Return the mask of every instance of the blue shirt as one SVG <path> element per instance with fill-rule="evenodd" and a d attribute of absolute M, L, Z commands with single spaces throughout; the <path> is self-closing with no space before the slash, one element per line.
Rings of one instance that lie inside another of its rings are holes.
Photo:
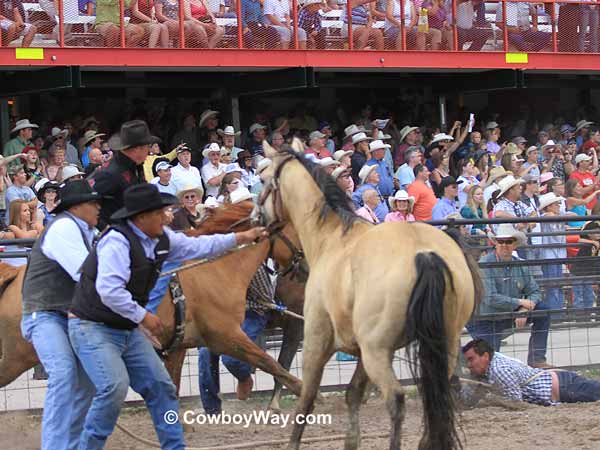
<path fill-rule="evenodd" d="M 432 211 L 432 220 L 446 220 L 447 216 L 456 212 L 457 212 L 457 208 L 456 201 L 450 199 L 443 197 L 438 200 Z"/>
<path fill-rule="evenodd" d="M 79 269 L 88 255 L 88 248 L 92 245 L 95 233 L 95 229 L 91 227 L 83 220 L 67 212 L 66 214 L 70 216 L 73 220 L 71 220 L 67 217 L 61 217 L 54 222 L 45 235 L 41 250 L 46 257 L 58 263 L 71 277 L 75 282 L 79 282 L 80 276 Z M 82 232 L 87 241 L 88 246 L 85 245 L 82 236 Z"/>
<path fill-rule="evenodd" d="M 380 179 L 378 186 L 380 193 L 384 196 L 389 196 L 393 194 L 394 190 L 394 186 L 392 174 L 391 170 L 387 163 L 384 159 L 381 160 L 369 159 L 366 164 L 369 165 L 377 165 L 377 171 L 379 175 Z"/>
<path fill-rule="evenodd" d="M 398 178 L 401 189 L 406 190 L 408 186 L 415 180 L 414 169 L 406 163 L 399 167 L 394 176 L 397 180 Z"/>
<path fill-rule="evenodd" d="M 10 224 L 10 219 L 9 215 L 10 209 L 10 203 L 15 200 L 20 199 L 29 202 L 36 198 L 35 194 L 31 188 L 27 186 L 20 186 L 12 185 L 6 189 L 5 199 L 6 209 L 6 222 Z"/>
<path fill-rule="evenodd" d="M 119 232 L 112 230 L 100 240 L 97 247 L 98 263 L 98 272 L 95 286 L 102 302 L 114 312 L 136 323 L 141 323 L 147 311 L 132 299 L 132 294 L 125 288 L 131 277 L 130 246 L 128 240 Z M 235 246 L 236 242 L 235 234 L 231 233 L 223 235 L 207 235 L 196 237 L 189 237 L 181 233 L 176 233 L 165 227 L 164 231 L 169 239 L 169 253 L 165 262 L 178 262 L 192 259 L 209 257 L 218 255 Z M 128 225 L 139 239 L 146 255 L 150 259 L 154 259 L 154 253 L 158 240 L 149 237 L 129 220 Z"/>
<path fill-rule="evenodd" d="M 354 204 L 357 208 L 364 206 L 362 199 L 362 195 L 365 190 L 372 189 L 378 192 L 380 196 L 380 202 L 377 206 L 374 211 L 377 217 L 382 224 L 385 220 L 385 216 L 389 213 L 389 210 L 386 202 L 381 198 L 381 194 L 377 186 L 372 184 L 361 184 L 357 189 L 352 195 L 352 199 Z"/>
<path fill-rule="evenodd" d="M 242 27 L 246 29 L 248 22 L 256 22 L 262 24 L 263 22 L 263 16 L 261 4 L 258 0 L 242 0 L 241 5 L 242 23 Z"/>
<path fill-rule="evenodd" d="M 89 157 L 89 153 L 91 149 L 91 147 L 90 146 L 86 146 L 82 154 L 81 161 L 84 168 L 88 168 L 87 167 L 90 163 Z"/>

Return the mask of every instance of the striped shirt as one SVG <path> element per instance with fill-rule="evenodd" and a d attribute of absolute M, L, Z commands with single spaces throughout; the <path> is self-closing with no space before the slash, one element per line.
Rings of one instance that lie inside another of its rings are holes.
<path fill-rule="evenodd" d="M 496 352 L 491 360 L 487 371 L 485 375 L 486 381 L 497 386 L 501 389 L 503 395 L 509 399 L 523 401 L 543 405 L 551 405 L 555 403 L 551 400 L 552 384 L 552 378 L 550 372 L 533 368 L 516 359 L 504 355 L 500 353 Z M 528 379 L 541 372 L 543 373 L 527 383 Z"/>

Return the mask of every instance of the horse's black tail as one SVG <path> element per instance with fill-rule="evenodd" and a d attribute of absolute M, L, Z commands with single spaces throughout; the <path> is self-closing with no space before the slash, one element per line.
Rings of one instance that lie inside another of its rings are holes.
<path fill-rule="evenodd" d="M 454 450 L 462 447 L 456 428 L 455 413 L 455 405 L 448 373 L 449 367 L 448 346 L 444 315 L 444 300 L 448 281 L 450 289 L 454 289 L 449 268 L 443 259 L 434 252 L 424 252 L 416 255 L 415 259 L 417 278 L 409 302 L 404 336 L 408 344 L 406 348 L 411 372 L 416 381 L 423 402 L 424 412 L 424 434 L 418 450 Z"/>

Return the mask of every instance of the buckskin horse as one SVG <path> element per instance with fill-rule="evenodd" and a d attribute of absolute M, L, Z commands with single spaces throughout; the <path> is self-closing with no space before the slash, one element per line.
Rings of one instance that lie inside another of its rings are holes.
<path fill-rule="evenodd" d="M 178 276 L 186 298 L 185 337 L 179 349 L 169 354 L 165 362 L 175 383 L 179 388 L 180 371 L 186 348 L 206 345 L 217 353 L 224 353 L 245 361 L 267 372 L 297 395 L 300 391 L 301 382 L 250 340 L 240 328 L 245 312 L 246 290 L 260 263 L 264 261 L 272 244 L 274 255 L 282 254 L 282 263 L 287 265 L 286 258 L 293 259 L 281 242 L 271 243 L 264 241 L 259 244 L 245 248 L 208 263 L 181 271 Z M 0 284 L 7 286 L 0 300 L 0 387 L 4 387 L 39 362 L 33 346 L 23 339 L 20 332 L 21 310 L 21 289 L 26 266 L 16 268 L 0 263 Z M 247 217 L 252 209 L 252 202 L 219 209 L 213 218 L 206 221 L 205 228 L 197 233 L 224 232 L 240 217 Z M 158 338 L 164 348 L 173 338 L 175 324 L 174 311 L 171 295 L 167 292 L 157 311 L 167 332 Z"/>
<path fill-rule="evenodd" d="M 409 362 L 423 401 L 424 429 L 419 450 L 453 450 L 461 445 L 456 426 L 455 411 L 450 382 L 458 354 L 460 334 L 481 294 L 482 284 L 475 261 L 465 256 L 459 245 L 442 231 L 426 224 L 388 223 L 373 226 L 356 216 L 347 196 L 323 169 L 289 148 L 279 153 L 265 143 L 265 152 L 274 162 L 264 173 L 265 187 L 260 197 L 256 216 L 271 230 L 291 223 L 297 233 L 310 269 L 305 292 L 302 390 L 295 414 L 311 413 L 325 365 L 336 349 L 357 356 L 359 360 L 346 394 L 350 420 L 345 445 L 346 450 L 356 450 L 360 444 L 359 409 L 368 380 L 379 387 L 391 418 L 390 450 L 399 450 L 401 446 L 401 429 L 405 413 L 405 393 L 393 370 L 392 361 L 396 349 L 406 348 Z M 304 421 L 298 421 L 294 425 L 288 449 L 298 450 L 304 429 Z"/>

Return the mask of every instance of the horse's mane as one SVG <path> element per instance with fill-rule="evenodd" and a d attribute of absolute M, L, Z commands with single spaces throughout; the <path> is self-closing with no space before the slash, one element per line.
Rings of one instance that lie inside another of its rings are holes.
<path fill-rule="evenodd" d="M 250 217 L 254 205 L 250 202 L 242 202 L 238 204 L 227 204 L 213 209 L 211 214 L 199 224 L 198 228 L 186 231 L 187 236 L 195 236 L 218 233 L 228 233 L 234 231 L 239 231 L 243 229 L 248 229 L 250 224 L 249 220 L 241 223 L 232 228 L 231 226 Z"/>
<path fill-rule="evenodd" d="M 330 212 L 336 213 L 342 221 L 344 233 L 350 230 L 354 223 L 363 221 L 360 217 L 356 215 L 353 207 L 346 193 L 340 188 L 335 180 L 319 165 L 307 159 L 304 155 L 294 151 L 291 147 L 284 146 L 280 153 L 294 157 L 308 172 L 317 185 L 324 197 L 324 200 L 319 215 L 319 221 L 324 222 Z"/>

